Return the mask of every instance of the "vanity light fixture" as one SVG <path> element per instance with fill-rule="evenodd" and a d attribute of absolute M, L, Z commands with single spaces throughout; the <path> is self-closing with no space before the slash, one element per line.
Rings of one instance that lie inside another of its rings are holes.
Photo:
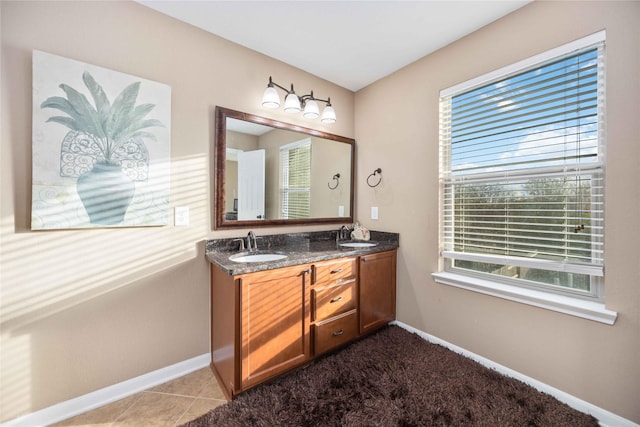
<path fill-rule="evenodd" d="M 336 122 L 336 114 L 331 104 L 330 97 L 325 100 L 315 97 L 312 90 L 309 94 L 298 97 L 295 93 L 293 83 L 290 90 L 272 81 L 272 77 L 270 75 L 268 85 L 264 93 L 262 101 L 262 106 L 266 108 L 277 108 L 281 105 L 280 97 L 276 89 L 277 87 L 287 93 L 285 99 L 284 108 L 285 112 L 296 113 L 303 111 L 304 118 L 314 119 L 320 117 L 321 122 L 329 124 Z M 322 102 L 326 104 L 320 116 L 318 102 Z"/>

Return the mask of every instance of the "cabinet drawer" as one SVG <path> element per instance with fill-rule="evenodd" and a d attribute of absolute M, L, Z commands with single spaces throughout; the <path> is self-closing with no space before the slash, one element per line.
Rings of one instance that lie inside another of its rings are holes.
<path fill-rule="evenodd" d="M 355 277 L 356 271 L 356 258 L 343 258 L 345 259 L 334 260 L 323 263 L 318 263 L 313 266 L 313 284 L 323 284 L 334 283 L 339 280 L 349 278 Z"/>
<path fill-rule="evenodd" d="M 315 354 L 320 354 L 346 343 L 356 338 L 358 334 L 358 325 L 357 312 L 354 310 L 338 317 L 315 324 Z"/>
<path fill-rule="evenodd" d="M 356 305 L 356 282 L 355 278 L 340 280 L 338 283 L 324 286 L 317 286 L 312 289 L 312 321 L 321 321 L 337 315 L 355 309 Z"/>

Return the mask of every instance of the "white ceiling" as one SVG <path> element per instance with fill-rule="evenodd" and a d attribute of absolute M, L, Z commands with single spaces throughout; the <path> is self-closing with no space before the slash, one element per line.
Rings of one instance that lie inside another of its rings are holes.
<path fill-rule="evenodd" d="M 355 92 L 381 78 L 527 4 L 533 0 L 510 0 L 488 1 L 484 0 L 414 1 L 385 0 L 367 1 L 208 1 L 137 0 L 139 3 L 234 42 L 277 59 Z"/>

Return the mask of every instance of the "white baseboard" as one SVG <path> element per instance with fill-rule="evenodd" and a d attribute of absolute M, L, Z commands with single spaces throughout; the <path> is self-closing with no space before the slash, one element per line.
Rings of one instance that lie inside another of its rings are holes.
<path fill-rule="evenodd" d="M 207 353 L 175 364 L 125 381 L 49 407 L 14 419 L 1 424 L 2 427 L 25 427 L 44 426 L 55 423 L 105 405 L 171 380 L 208 366 L 210 362 L 210 354 Z"/>
<path fill-rule="evenodd" d="M 606 427 L 639 427 L 639 425 L 633 422 L 562 391 L 518 372 L 448 342 L 398 321 L 395 321 L 391 323 L 415 334 L 430 342 L 441 345 L 455 352 L 473 360 L 504 375 L 514 378 L 520 381 L 554 397 L 560 401 L 580 411 L 591 415 L 598 419 L 601 426 Z"/>

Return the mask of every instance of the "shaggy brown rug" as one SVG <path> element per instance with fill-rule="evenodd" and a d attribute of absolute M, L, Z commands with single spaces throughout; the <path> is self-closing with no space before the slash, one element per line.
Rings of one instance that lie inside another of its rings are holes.
<path fill-rule="evenodd" d="M 389 326 L 374 334 L 286 376 L 237 396 L 234 400 L 185 425 L 185 427 L 215 426 L 219 427 L 234 426 L 405 426 L 599 426 L 595 418 L 577 411 L 553 398 L 519 381 L 500 374 L 441 346 L 433 344 L 397 326 Z"/>

